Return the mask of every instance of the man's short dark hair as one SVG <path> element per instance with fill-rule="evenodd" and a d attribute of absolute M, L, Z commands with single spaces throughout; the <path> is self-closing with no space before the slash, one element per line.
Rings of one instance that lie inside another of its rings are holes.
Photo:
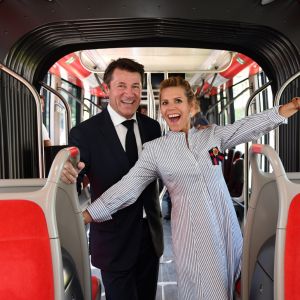
<path fill-rule="evenodd" d="M 107 67 L 105 71 L 103 79 L 105 83 L 109 86 L 112 79 L 112 75 L 115 69 L 126 70 L 124 71 L 133 72 L 138 72 L 141 76 L 141 82 L 143 85 L 144 73 L 144 66 L 131 59 L 125 58 L 120 58 L 112 61 Z"/>

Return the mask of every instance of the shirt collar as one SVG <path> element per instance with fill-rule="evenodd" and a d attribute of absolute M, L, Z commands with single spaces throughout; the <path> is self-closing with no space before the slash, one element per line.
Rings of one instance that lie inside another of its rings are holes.
<path fill-rule="evenodd" d="M 109 113 L 113 123 L 115 127 L 119 125 L 124 121 L 127 120 L 126 118 L 122 116 L 113 109 L 110 105 L 111 104 L 108 104 L 107 109 Z M 132 117 L 131 119 L 135 119 L 133 120 L 137 121 L 136 114 L 136 112 Z"/>

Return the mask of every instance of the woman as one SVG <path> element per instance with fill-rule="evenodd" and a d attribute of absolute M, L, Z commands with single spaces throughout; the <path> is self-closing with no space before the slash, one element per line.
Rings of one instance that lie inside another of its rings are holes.
<path fill-rule="evenodd" d="M 111 215 L 118 210 L 132 204 L 147 185 L 158 177 L 162 179 L 168 190 L 172 201 L 172 215 L 171 220 L 173 246 L 178 277 L 179 300 L 196 300 L 200 299 L 213 300 L 232 299 L 235 280 L 239 277 L 242 248 L 242 236 L 230 196 L 222 174 L 222 168 L 219 163 L 223 158 L 221 151 L 234 146 L 257 138 L 284 122 L 286 118 L 292 115 L 299 110 L 300 98 L 294 98 L 293 102 L 241 120 L 231 125 L 223 127 L 213 125 L 202 130 L 194 128 L 190 129 L 190 112 L 194 95 L 187 81 L 178 77 L 165 80 L 161 83 L 160 94 L 160 107 L 162 115 L 168 124 L 171 131 L 164 136 L 148 143 L 144 144 L 144 149 L 138 161 L 126 176 L 103 194 L 100 198 L 93 202 L 83 214 L 86 223 L 93 220 L 97 222 L 111 219 Z"/>

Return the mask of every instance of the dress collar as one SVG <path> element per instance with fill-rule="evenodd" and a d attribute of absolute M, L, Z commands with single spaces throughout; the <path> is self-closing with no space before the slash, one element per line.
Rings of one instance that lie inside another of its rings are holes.
<path fill-rule="evenodd" d="M 175 132 L 170 130 L 166 133 L 167 136 L 178 135 L 182 135 L 186 133 L 179 131 L 181 132 Z M 199 130 L 193 127 L 190 129 L 189 128 L 188 135 L 189 135 L 193 134 Z"/>

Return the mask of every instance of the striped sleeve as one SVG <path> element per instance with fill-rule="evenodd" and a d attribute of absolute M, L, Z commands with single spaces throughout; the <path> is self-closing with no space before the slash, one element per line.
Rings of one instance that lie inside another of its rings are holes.
<path fill-rule="evenodd" d="M 273 129 L 279 125 L 283 123 L 287 123 L 287 119 L 280 115 L 278 111 L 279 107 L 276 107 L 254 115 L 249 116 L 235 122 L 235 123 L 224 126 L 215 126 L 215 132 L 216 136 L 220 139 L 221 143 L 221 147 L 222 151 L 233 147 L 242 143 L 248 142 L 252 140 L 256 140 Z"/>
<path fill-rule="evenodd" d="M 136 163 L 126 175 L 122 179 L 107 190 L 87 208 L 88 211 L 95 222 L 100 222 L 112 219 L 111 215 L 117 211 L 134 203 L 146 187 L 149 184 L 158 177 L 155 157 L 151 148 L 151 144 L 146 142 L 145 147 Z"/>

